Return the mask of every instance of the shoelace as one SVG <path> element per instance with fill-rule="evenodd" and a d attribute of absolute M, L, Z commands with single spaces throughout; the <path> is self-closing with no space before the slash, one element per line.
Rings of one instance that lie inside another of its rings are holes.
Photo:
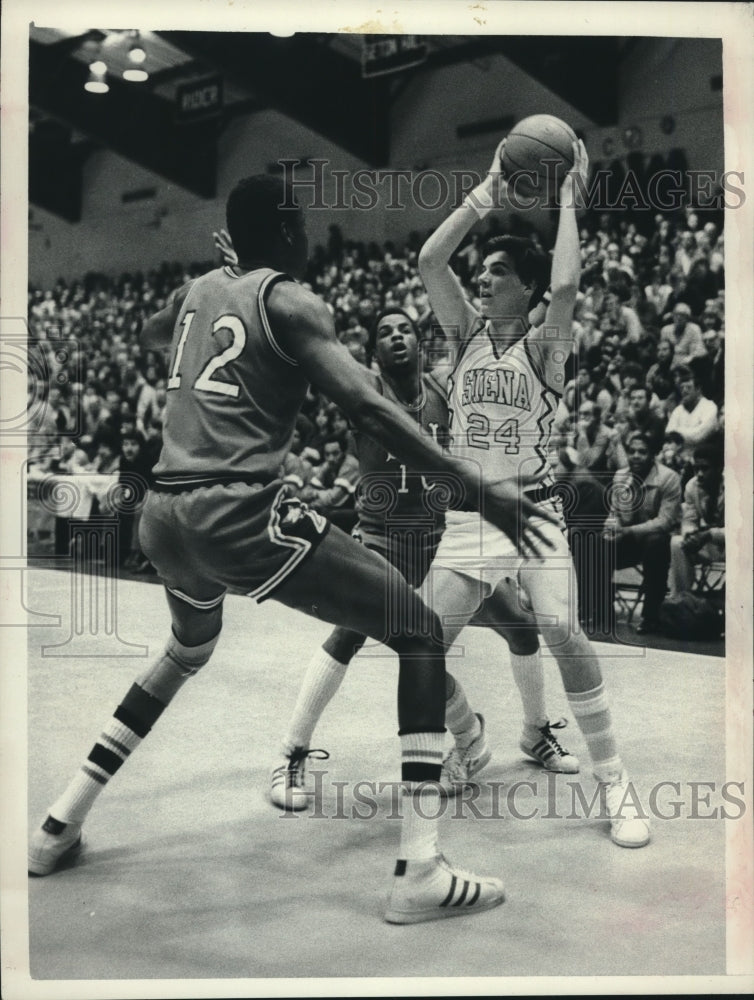
<path fill-rule="evenodd" d="M 298 748 L 289 756 L 289 764 L 280 766 L 276 771 L 286 771 L 286 787 L 291 788 L 302 787 L 305 774 L 305 763 L 308 758 L 320 760 L 325 760 L 329 759 L 329 753 L 323 749 L 311 749 L 307 750 Z"/>
<path fill-rule="evenodd" d="M 549 722 L 539 730 L 542 734 L 544 738 L 553 749 L 562 757 L 569 755 L 568 751 L 563 748 L 551 731 L 553 729 L 564 729 L 567 725 L 567 720 L 562 718 L 556 722 Z"/>

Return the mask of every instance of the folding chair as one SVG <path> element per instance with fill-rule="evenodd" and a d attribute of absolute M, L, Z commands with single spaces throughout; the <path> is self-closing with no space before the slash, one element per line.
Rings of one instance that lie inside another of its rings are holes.
<path fill-rule="evenodd" d="M 616 569 L 613 574 L 613 584 L 616 610 L 625 617 L 627 623 L 631 624 L 638 609 L 643 604 L 644 596 L 644 580 L 642 571 L 639 566 L 633 566 L 622 569 Z"/>

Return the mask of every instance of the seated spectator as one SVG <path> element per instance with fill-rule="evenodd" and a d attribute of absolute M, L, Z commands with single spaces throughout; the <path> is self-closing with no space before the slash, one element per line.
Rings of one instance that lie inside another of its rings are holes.
<path fill-rule="evenodd" d="M 312 450 L 307 448 L 307 442 L 313 430 L 313 424 L 300 414 L 297 419 L 290 448 L 281 468 L 281 477 L 289 486 L 294 496 L 301 497 L 306 493 L 314 473 L 313 459 L 319 461 L 319 455 Z"/>
<path fill-rule="evenodd" d="M 599 327 L 599 319 L 596 313 L 589 310 L 584 310 L 579 314 L 578 322 L 575 326 L 574 341 L 574 350 L 584 367 L 588 368 L 599 363 L 601 357 L 600 346 L 603 336 L 602 331 Z"/>
<path fill-rule="evenodd" d="M 650 393 L 646 385 L 634 385 L 628 394 L 627 432 L 622 438 L 625 446 L 631 433 L 641 430 L 650 440 L 653 453 L 656 454 L 660 452 L 665 434 L 666 419 L 650 406 Z"/>
<path fill-rule="evenodd" d="M 702 334 L 706 354 L 704 358 L 695 359 L 692 365 L 698 372 L 701 378 L 703 393 L 720 407 L 724 403 L 725 365 L 724 341 L 721 331 L 721 320 L 718 311 L 710 309 L 706 310 L 702 318 L 703 327 Z"/>
<path fill-rule="evenodd" d="M 152 468 L 154 464 L 149 456 L 143 436 L 136 429 L 121 432 L 121 444 L 118 477 L 120 489 L 117 495 L 118 501 L 116 511 L 119 522 L 118 550 L 119 564 L 125 569 L 135 572 L 144 572 L 150 568 L 150 564 L 142 552 L 139 542 L 139 526 L 142 508 L 146 493 L 152 483 Z"/>
<path fill-rule="evenodd" d="M 675 254 L 674 262 L 681 270 L 684 275 L 688 275 L 691 269 L 692 264 L 698 259 L 699 254 L 693 232 L 689 231 L 683 231 L 680 236 L 678 247 Z"/>
<path fill-rule="evenodd" d="M 661 337 L 671 341 L 674 346 L 674 366 L 687 366 L 691 359 L 705 354 L 704 346 L 700 327 L 691 321 L 691 307 L 684 302 L 679 302 L 673 307 L 672 323 L 663 326 L 661 330 Z"/>
<path fill-rule="evenodd" d="M 647 285 L 644 290 L 647 301 L 651 303 L 655 308 L 658 316 L 664 315 L 666 305 L 669 297 L 672 291 L 672 287 L 664 281 L 661 267 L 654 267 L 652 270 L 652 279 L 651 284 Z"/>
<path fill-rule="evenodd" d="M 684 593 L 692 590 L 695 576 L 695 565 L 725 560 L 723 453 L 723 441 L 701 444 L 694 449 L 694 465 L 695 475 L 685 487 L 680 534 L 674 535 L 671 541 L 671 573 L 670 577 L 671 597 L 678 598 Z"/>
<path fill-rule="evenodd" d="M 584 365 L 580 365 L 576 374 L 576 378 L 569 380 L 566 385 L 559 403 L 559 408 L 564 408 L 567 415 L 574 411 L 578 411 L 581 401 L 592 398 L 588 395 L 589 389 L 592 384 L 592 378 L 589 369 Z"/>
<path fill-rule="evenodd" d="M 348 454 L 345 436 L 341 434 L 335 435 L 330 434 L 325 440 L 323 448 L 324 462 L 315 469 L 305 494 L 310 506 L 324 514 L 342 528 L 347 524 L 349 531 L 356 519 L 354 506 L 356 489 L 359 478 L 359 461 L 352 455 Z"/>
<path fill-rule="evenodd" d="M 601 409 L 595 404 L 588 401 L 582 403 L 579 409 L 574 445 L 579 458 L 579 465 L 594 475 L 627 467 L 627 458 L 619 435 L 616 430 L 607 426 L 602 422 Z"/>
<path fill-rule="evenodd" d="M 710 271 L 706 257 L 701 257 L 693 262 L 687 279 L 686 296 L 693 315 L 698 316 L 702 314 L 706 300 L 715 296 L 718 290 L 716 277 Z"/>
<path fill-rule="evenodd" d="M 314 428 L 312 433 L 308 440 L 307 445 L 313 454 L 311 459 L 317 466 L 323 461 L 324 453 L 323 454 L 324 443 L 330 433 L 329 424 L 330 421 L 328 409 L 328 404 L 323 403 L 314 410 L 312 417 Z"/>
<path fill-rule="evenodd" d="M 685 469 L 686 465 L 682 457 L 683 445 L 684 444 L 682 436 L 677 432 L 672 431 L 668 433 L 666 430 L 659 458 L 660 462 L 667 467 L 676 472 L 682 477 Z"/>
<path fill-rule="evenodd" d="M 635 388 L 645 388 L 645 375 L 640 363 L 633 361 L 625 361 L 621 367 L 619 375 L 621 387 L 613 406 L 612 416 L 617 420 L 623 417 L 629 418 L 631 409 L 630 400 L 631 394 Z M 653 393 L 648 391 L 649 401 L 649 407 L 656 415 L 663 417 L 664 413 L 661 400 Z"/>
<path fill-rule="evenodd" d="M 88 479 L 73 480 L 73 506 L 64 513 L 55 516 L 54 533 L 54 550 L 56 555 L 62 556 L 69 555 L 72 533 L 75 528 L 88 520 L 92 512 L 99 509 L 98 494 L 90 487 Z M 70 476 L 84 475 L 95 470 L 85 451 L 76 445 L 70 437 L 60 437 L 56 446 L 57 454 L 50 463 L 47 471 L 53 475 Z"/>
<path fill-rule="evenodd" d="M 665 338 L 661 338 L 658 343 L 656 353 L 656 362 L 648 369 L 645 381 L 649 389 L 663 402 L 669 399 L 673 402 L 675 389 L 674 356 L 675 351 L 673 342 Z M 666 416 L 670 414 L 666 412 Z"/>
<path fill-rule="evenodd" d="M 99 474 L 108 475 L 116 474 L 119 470 L 120 456 L 120 442 L 113 433 L 105 432 L 99 435 L 95 442 L 95 453 L 91 462 L 91 471 Z"/>
<path fill-rule="evenodd" d="M 678 388 L 681 400 L 680 404 L 673 409 L 666 428 L 666 432 L 675 431 L 683 437 L 684 444 L 682 454 L 684 461 L 691 461 L 694 447 L 710 439 L 718 429 L 718 409 L 715 403 L 703 396 L 699 376 L 689 368 L 682 368 L 677 371 Z"/>
<path fill-rule="evenodd" d="M 340 408 L 334 404 L 330 404 L 328 408 L 329 423 L 328 424 L 328 431 L 330 436 L 341 437 L 345 438 L 346 452 L 350 455 L 357 457 L 357 450 L 355 441 L 348 419 Z"/>
<path fill-rule="evenodd" d="M 670 562 L 670 539 L 680 520 L 681 484 L 678 475 L 657 462 L 648 436 L 636 431 L 628 440 L 628 468 L 616 472 L 611 493 L 610 512 L 604 527 L 603 536 L 607 554 L 606 566 L 618 568 L 641 565 L 644 584 L 644 598 L 642 618 L 636 630 L 641 634 L 657 630 L 660 607 L 665 596 Z"/>
<path fill-rule="evenodd" d="M 631 293 L 622 285 L 616 285 L 612 284 L 609 289 L 605 298 L 605 309 L 604 314 L 609 318 L 613 329 L 621 332 L 621 342 L 638 343 L 642 333 L 642 326 L 636 311 L 626 303 Z"/>

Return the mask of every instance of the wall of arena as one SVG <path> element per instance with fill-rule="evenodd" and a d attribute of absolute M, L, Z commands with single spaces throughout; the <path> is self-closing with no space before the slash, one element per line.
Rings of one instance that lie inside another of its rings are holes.
<path fill-rule="evenodd" d="M 412 182 L 421 170 L 434 169 L 446 178 L 461 168 L 482 173 L 488 167 L 495 134 L 460 139 L 456 127 L 508 113 L 517 118 L 544 111 L 558 115 L 584 131 L 592 162 L 624 157 L 628 151 L 622 134 L 628 126 L 639 126 L 643 135 L 638 149 L 648 156 L 682 147 L 691 169 L 723 172 L 722 91 L 712 89 L 711 79 L 721 73 L 721 43 L 714 39 L 647 39 L 639 40 L 622 65 L 621 103 L 618 126 L 595 128 L 580 113 L 502 57 L 442 68 L 431 74 L 418 74 L 395 103 L 392 127 L 392 168 L 412 172 L 412 179 L 401 181 L 396 194 L 385 179 L 369 181 L 378 201 L 372 211 L 353 206 L 372 199 L 356 192 L 347 178 L 339 197 L 332 177 L 324 167 L 321 207 L 307 211 L 311 245 L 326 241 L 328 226 L 336 222 L 349 238 L 369 240 L 403 239 L 412 228 L 424 233 L 437 224 L 450 208 L 458 189 L 451 183 L 445 202 L 437 181 L 427 177 L 416 198 Z M 211 232 L 224 222 L 224 200 L 238 177 L 265 170 L 278 159 L 316 157 L 330 161 L 334 170 L 364 171 L 368 166 L 304 126 L 270 110 L 236 118 L 221 136 L 219 149 L 218 196 L 205 201 L 106 150 L 92 154 L 86 165 L 82 222 L 72 225 L 32 205 L 29 238 L 29 279 L 35 285 L 49 286 L 60 276 L 68 279 L 92 270 L 113 272 L 150 268 L 165 260 L 200 261 L 213 258 Z M 144 188 L 155 188 L 154 197 L 125 204 L 122 195 Z M 661 129 L 662 117 L 673 114 L 675 129 L 669 135 Z M 299 191 L 304 205 L 313 198 L 310 188 Z M 612 140 L 614 151 L 609 158 L 604 152 L 606 139 Z M 295 177 L 309 178 L 312 171 L 303 168 Z"/>

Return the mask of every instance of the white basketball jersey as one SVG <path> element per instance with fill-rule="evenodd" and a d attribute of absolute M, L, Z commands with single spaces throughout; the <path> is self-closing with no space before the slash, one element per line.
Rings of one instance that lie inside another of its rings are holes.
<path fill-rule="evenodd" d="M 515 479 L 521 476 L 536 476 L 537 484 L 548 485 L 553 481 L 548 456 L 548 445 L 558 400 L 558 395 L 545 384 L 528 346 L 528 334 L 509 346 L 496 341 L 490 324 L 480 320 L 468 341 L 464 344 L 449 383 L 449 418 L 450 450 L 453 455 L 476 462 L 488 480 Z"/>

